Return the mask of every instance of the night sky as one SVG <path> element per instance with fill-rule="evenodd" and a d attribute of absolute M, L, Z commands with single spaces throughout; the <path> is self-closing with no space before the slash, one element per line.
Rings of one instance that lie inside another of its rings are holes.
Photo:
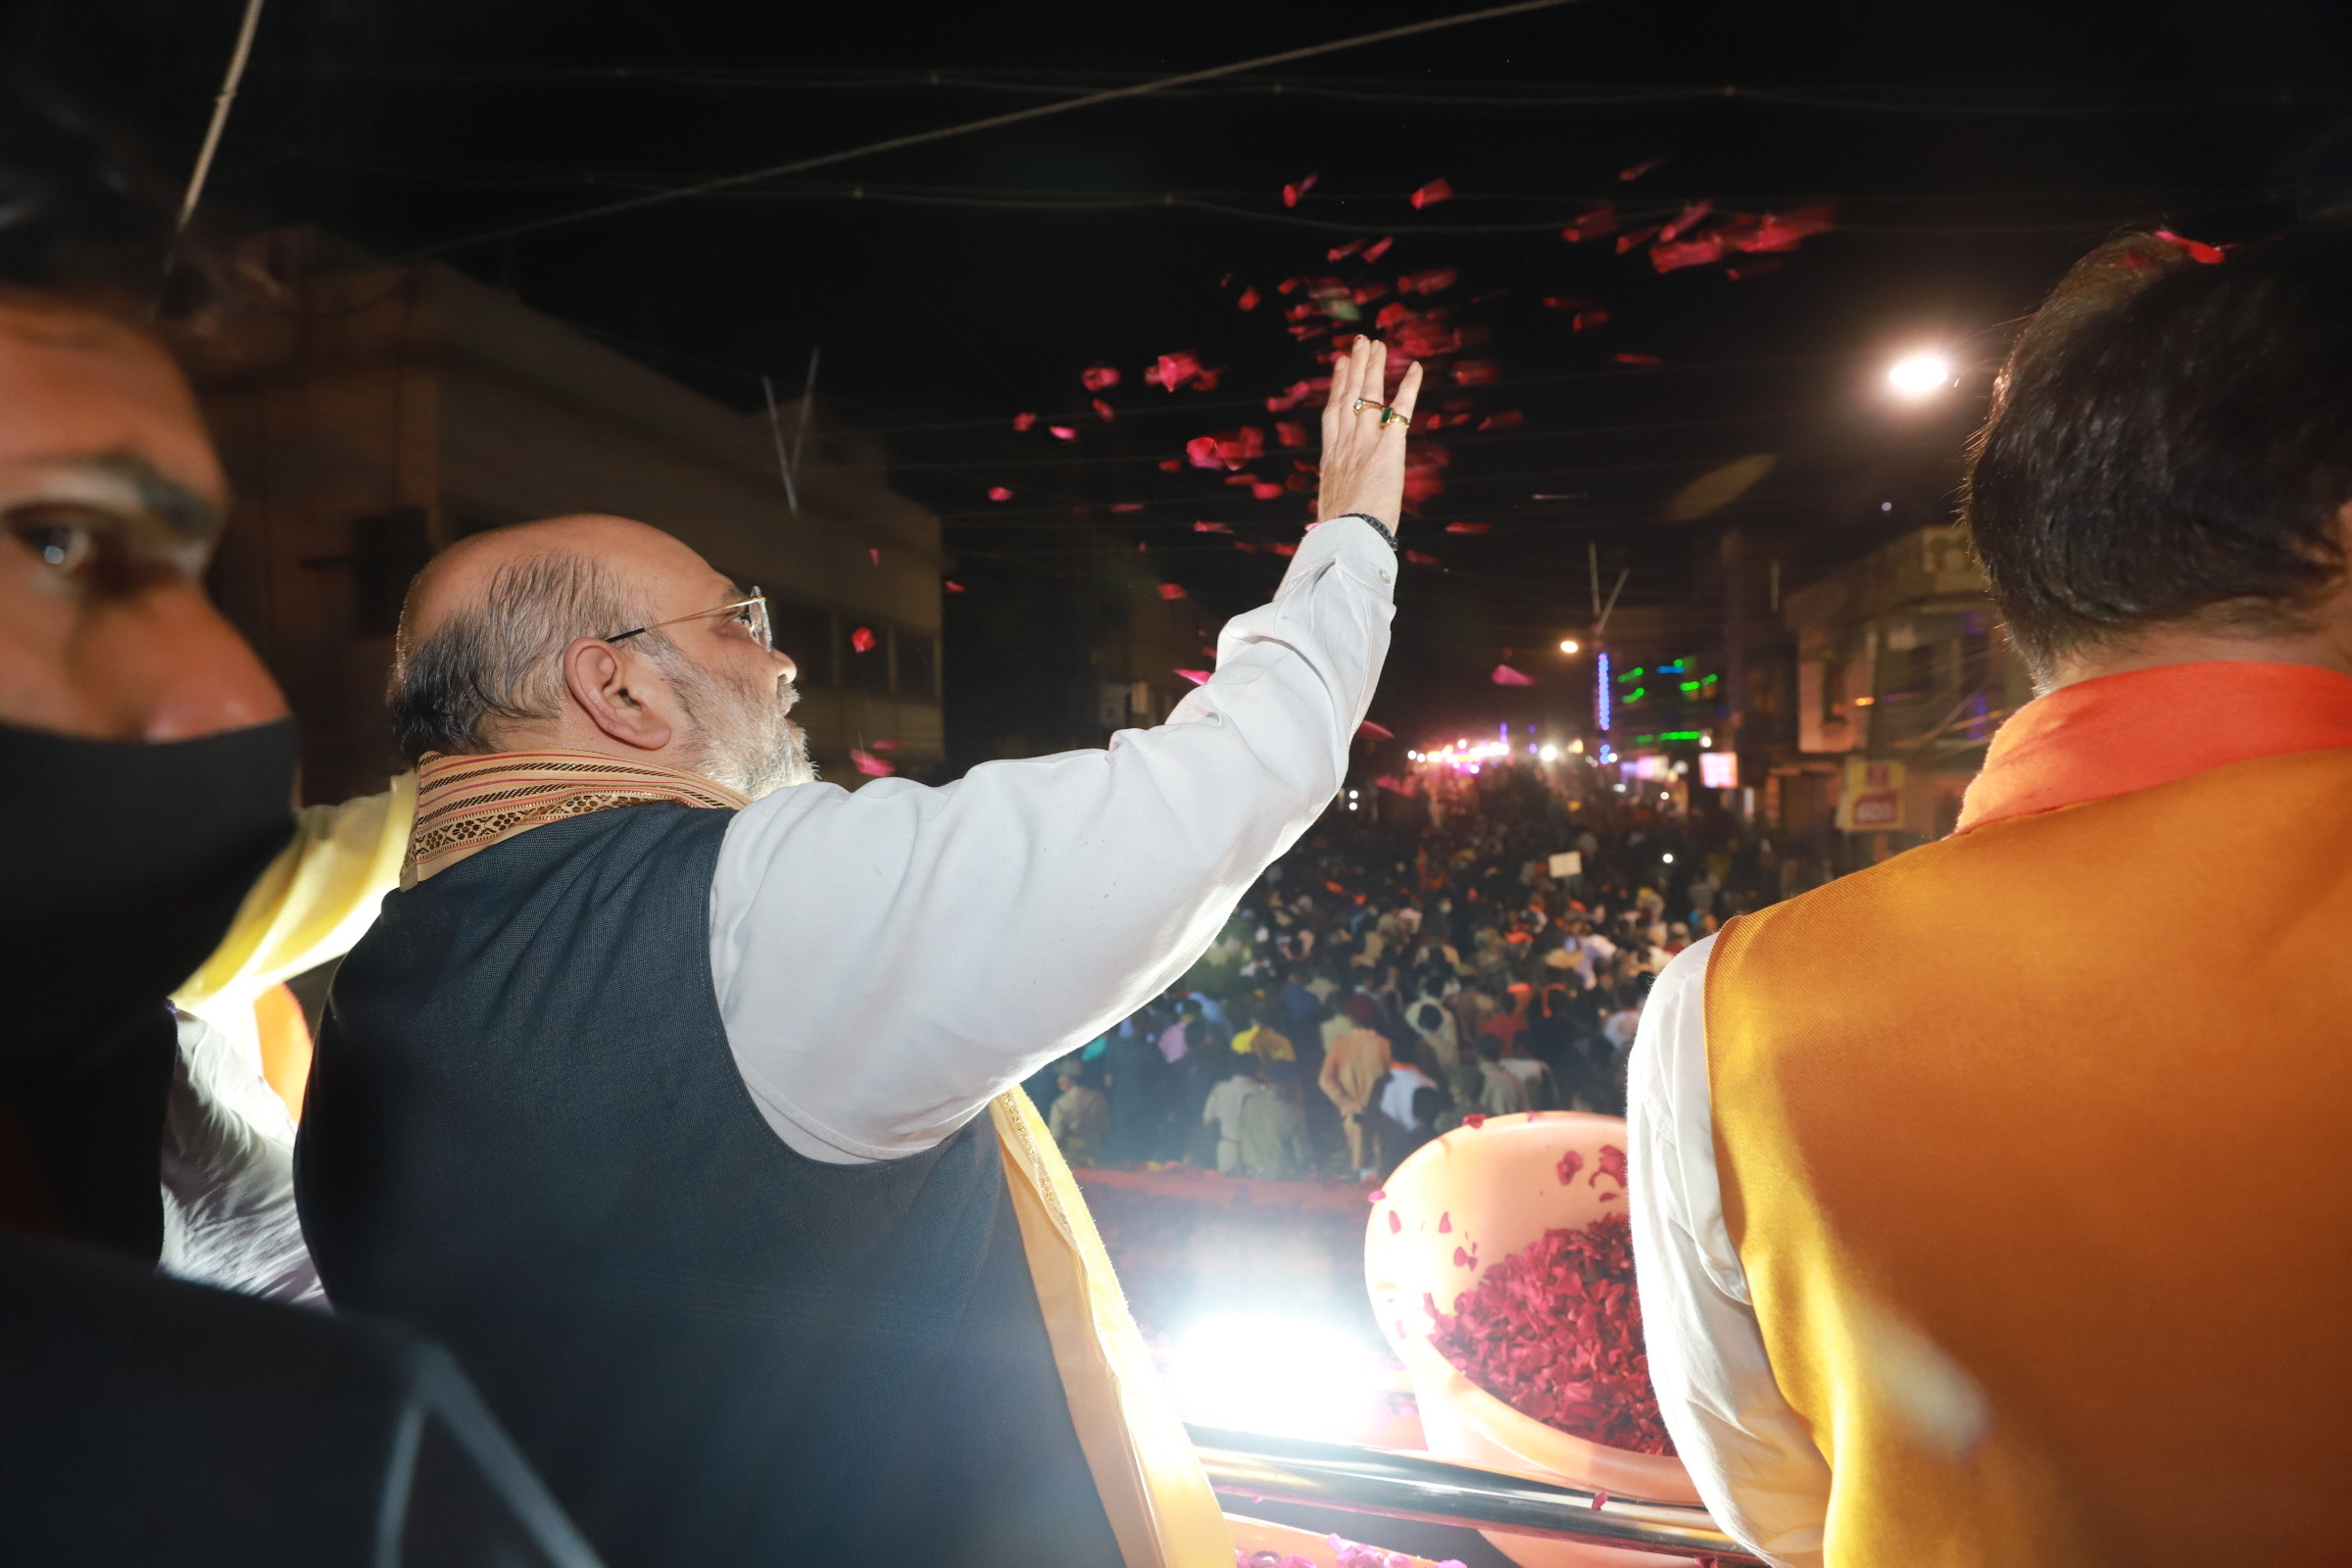
<path fill-rule="evenodd" d="M 2292 216 L 2296 156 L 2352 116 L 2352 9 L 2338 0 L 1926 5 L 1595 0 L 1365 49 L 503 241 L 454 243 L 508 224 L 1102 88 L 1373 30 L 1472 5 L 780 6 L 730 0 L 272 0 L 211 192 L 240 221 L 315 221 L 389 255 L 428 251 L 740 408 L 758 407 L 761 371 L 794 390 L 821 342 L 820 407 L 887 438 L 895 485 L 939 511 L 965 594 L 949 600 L 954 689 L 1076 656 L 1040 630 L 1104 550 L 1148 545 L 1153 567 L 1220 615 L 1263 599 L 1282 563 L 1234 545 L 1295 539 L 1304 497 L 1264 499 L 1182 459 L 1193 437 L 1258 427 L 1268 450 L 1248 468 L 1268 485 L 1296 471 L 1282 449 L 1266 398 L 1314 373 L 1334 321 L 1298 342 L 1284 316 L 1325 278 L 1366 293 L 1365 321 L 1396 299 L 1397 279 L 1452 270 L 1454 281 L 1405 303 L 1466 340 L 1423 404 L 1444 414 L 1442 485 L 1407 522 L 1405 543 L 1438 563 L 1407 569 L 1381 717 L 1414 725 L 1477 703 L 1505 648 L 1566 691 L 1568 672 L 1533 654 L 1589 623 L 1588 543 L 1632 604 L 1719 613 L 1704 573 L 1728 525 L 1796 581 L 1878 538 L 1946 516 L 1961 445 L 2012 323 L 2077 256 L 2113 230 L 2163 223 L 2215 242 L 2249 237 Z M 242 0 L 52 0 L 10 8 L 10 51 L 134 126 L 166 172 L 187 169 Z M 1658 272 L 1646 244 L 1619 255 L 1615 240 L 1709 200 L 1719 216 L 1835 209 L 1834 226 L 1787 251 Z M 1932 343 L 1976 368 L 1950 396 L 1901 411 L 1878 390 L 1892 354 Z M 1668 521 L 1669 498 L 1712 467 L 1769 454 L 1772 471 L 1736 504 L 1698 522 Z M 1145 385 L 1144 368 L 1179 352 L 1219 372 L 1214 390 Z M 1619 231 L 1571 245 L 1562 226 L 1612 203 Z M 1106 424 L 1080 377 L 1093 365 L 1119 370 Z M 1330 250 L 1395 236 L 1376 264 Z M 1415 209 L 1409 193 L 1442 179 L 1452 196 Z"/>

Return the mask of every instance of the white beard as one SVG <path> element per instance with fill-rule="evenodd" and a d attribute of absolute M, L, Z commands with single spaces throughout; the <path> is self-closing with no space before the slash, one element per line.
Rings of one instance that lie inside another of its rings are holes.
<path fill-rule="evenodd" d="M 806 732 L 787 717 L 794 690 L 786 679 L 742 686 L 719 679 L 682 660 L 669 673 L 673 689 L 692 728 L 692 740 L 685 752 L 685 769 L 757 800 L 783 787 L 815 781 L 816 772 L 808 753 Z"/>

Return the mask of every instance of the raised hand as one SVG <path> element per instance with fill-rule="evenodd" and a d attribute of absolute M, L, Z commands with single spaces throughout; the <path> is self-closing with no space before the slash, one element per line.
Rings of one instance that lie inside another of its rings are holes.
<path fill-rule="evenodd" d="M 1345 359 L 1334 366 L 1329 400 L 1323 413 L 1318 517 L 1324 520 L 1354 512 L 1376 516 L 1395 532 L 1400 528 L 1406 436 L 1422 380 L 1422 368 L 1416 363 L 1406 369 L 1392 405 L 1382 404 L 1387 350 L 1384 344 L 1359 335 Z"/>

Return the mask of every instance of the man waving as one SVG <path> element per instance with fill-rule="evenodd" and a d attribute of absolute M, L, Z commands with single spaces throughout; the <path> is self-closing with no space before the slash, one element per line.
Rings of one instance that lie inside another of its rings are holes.
<path fill-rule="evenodd" d="M 1211 941 L 1240 895 L 1317 817 L 1342 779 L 1388 640 L 1406 433 L 1420 371 L 1382 403 L 1385 350 L 1361 339 L 1336 367 L 1325 416 L 1321 517 L 1271 602 L 1228 623 L 1217 669 L 1166 722 L 1102 750 L 989 764 L 938 789 L 882 779 L 854 795 L 811 779 L 790 720 L 795 666 L 747 593 L 657 529 L 613 517 L 564 517 L 465 540 L 427 567 L 400 627 L 394 717 L 421 770 L 409 888 L 390 899 L 335 984 L 301 1140 L 303 1220 L 331 1298 L 407 1319 L 446 1339 L 603 1553 L 613 1563 L 1220 1563 L 1228 1551 L 1204 1485 L 1132 1419 L 1141 1396 L 1116 1365 L 1087 1371 L 1094 1323 L 1075 1320 L 1050 1253 L 1100 1254 L 1033 1115 L 992 1100 L 1162 991 Z"/>

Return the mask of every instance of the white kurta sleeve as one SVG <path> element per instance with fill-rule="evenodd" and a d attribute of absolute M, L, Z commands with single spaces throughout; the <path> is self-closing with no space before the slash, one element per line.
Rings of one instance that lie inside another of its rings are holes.
<path fill-rule="evenodd" d="M 177 1018 L 179 1054 L 167 1106 L 159 1162 L 166 1224 L 159 1269 L 166 1274 L 226 1290 L 322 1308 L 326 1303 L 300 1229 L 293 1186 L 294 1122 L 266 1081 L 223 1033 L 200 1018 L 183 1012 Z"/>
<path fill-rule="evenodd" d="M 1741 1264 L 1728 1232 L 1716 1163 L 1704 1024 L 1704 982 L 1712 935 L 1672 959 L 1651 993 L 1630 1059 L 1628 1085 L 1630 1214 L 1650 1373 L 1666 1427 L 1698 1491 L 1722 1527 L 1751 1549 L 1786 1568 L 1819 1568 L 1831 1475 L 1803 1420 L 1788 1405 L 1774 1378 Z"/>
<path fill-rule="evenodd" d="M 1253 879 L 1312 823 L 1336 793 L 1386 654 L 1396 557 L 1364 522 L 1342 518 L 1308 532 L 1272 603 L 1237 617 L 1222 629 L 1215 673 L 1154 729 L 1119 732 L 1107 749 L 983 764 L 942 788 L 880 779 L 853 794 L 821 783 L 781 790 L 738 813 L 720 850 L 710 905 L 712 976 L 732 1053 L 760 1111 L 788 1145 L 816 1158 L 850 1162 L 903 1156 L 943 1141 L 1003 1090 L 1134 1011 L 1196 961 Z"/>

